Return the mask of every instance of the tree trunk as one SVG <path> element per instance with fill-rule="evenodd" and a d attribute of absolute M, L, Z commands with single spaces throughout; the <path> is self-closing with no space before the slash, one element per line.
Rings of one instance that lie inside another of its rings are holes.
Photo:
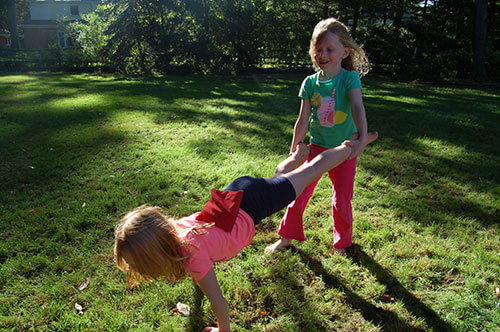
<path fill-rule="evenodd" d="M 19 49 L 19 37 L 17 27 L 17 16 L 15 2 L 14 0 L 8 0 L 8 7 L 9 27 L 11 38 L 11 48 L 14 49 Z"/>
<path fill-rule="evenodd" d="M 353 38 L 354 40 L 356 36 L 356 31 L 359 19 L 360 10 L 360 6 L 359 5 L 354 8 L 353 23 L 351 29 L 351 34 Z"/>
<path fill-rule="evenodd" d="M 394 10 L 393 27 L 397 30 L 399 30 L 401 28 L 402 24 L 402 20 L 404 13 L 405 6 L 404 5 L 403 1 L 399 0 L 401 1 L 396 2 L 396 6 L 395 6 Z"/>
<path fill-rule="evenodd" d="M 475 18 L 473 46 L 473 57 L 472 78 L 476 81 L 481 81 L 487 78 L 487 74 L 485 64 L 485 55 L 487 39 L 487 0 L 475 0 Z"/>

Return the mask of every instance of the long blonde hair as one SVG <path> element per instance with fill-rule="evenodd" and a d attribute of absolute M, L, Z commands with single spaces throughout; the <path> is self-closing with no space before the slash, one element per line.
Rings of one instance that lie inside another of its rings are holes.
<path fill-rule="evenodd" d="M 115 237 L 114 254 L 116 263 L 119 268 L 127 273 L 127 282 L 131 288 L 143 281 L 157 280 L 161 278 L 173 283 L 185 277 L 186 272 L 182 261 L 190 256 L 180 255 L 179 249 L 185 246 L 190 246 L 179 231 L 173 219 L 167 218 L 160 212 L 159 208 L 143 205 L 126 214 L 119 222 L 115 230 Z M 130 257 L 131 262 L 127 262 L 124 256 Z"/>
<path fill-rule="evenodd" d="M 356 70 L 361 78 L 370 71 L 370 63 L 364 51 L 352 38 L 347 27 L 341 22 L 334 18 L 329 18 L 320 21 L 315 27 L 311 39 L 309 53 L 315 70 L 319 71 L 320 69 L 315 60 L 316 47 L 326 33 L 330 32 L 336 35 L 344 47 L 348 47 L 350 50 L 349 54 L 346 58 L 342 60 L 341 65 L 344 69 L 351 71 Z"/>

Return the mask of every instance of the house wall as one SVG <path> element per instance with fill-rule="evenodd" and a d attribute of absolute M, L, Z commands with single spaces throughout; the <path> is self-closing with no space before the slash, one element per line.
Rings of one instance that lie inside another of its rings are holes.
<path fill-rule="evenodd" d="M 58 43 L 58 21 L 65 19 L 72 21 L 78 20 L 82 14 L 86 14 L 95 10 L 101 1 L 97 0 L 30 0 L 30 21 L 26 23 L 22 24 L 24 35 L 25 47 L 30 50 L 45 49 L 51 44 Z M 78 6 L 78 15 L 71 15 L 71 6 Z M 61 45 L 61 47 L 66 47 Z"/>
<path fill-rule="evenodd" d="M 56 1 L 54 0 L 36 1 L 31 0 L 30 3 L 30 12 L 32 21 L 43 20 L 57 20 L 61 19 L 65 17 L 71 20 L 79 19 L 80 15 L 88 13 L 94 11 L 97 7 L 98 1 Z M 70 10 L 71 6 L 78 6 L 79 10 L 79 15 L 71 15 Z"/>
<path fill-rule="evenodd" d="M 24 27 L 24 37 L 26 49 L 33 50 L 46 49 L 50 44 L 57 43 L 57 30 L 54 28 L 32 28 Z"/>
<path fill-rule="evenodd" d="M 10 46 L 8 42 L 8 38 L 5 36 L 0 36 L 0 48 L 4 49 L 9 48 L 10 48 Z"/>

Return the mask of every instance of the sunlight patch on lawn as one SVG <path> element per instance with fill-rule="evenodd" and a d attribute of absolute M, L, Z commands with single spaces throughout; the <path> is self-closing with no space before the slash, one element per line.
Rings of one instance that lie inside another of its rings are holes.
<path fill-rule="evenodd" d="M 9 76 L 4 76 L 0 77 L 1 84 L 2 83 L 21 83 L 34 82 L 38 80 L 38 77 L 33 76 L 29 75 L 7 75 Z"/>
<path fill-rule="evenodd" d="M 417 144 L 421 146 L 423 151 L 427 151 L 430 153 L 437 153 L 448 158 L 461 157 L 471 153 L 464 146 L 452 145 L 448 142 L 440 139 L 425 136 L 423 137 L 417 137 L 412 140 Z"/>
<path fill-rule="evenodd" d="M 104 105 L 106 99 L 104 95 L 100 94 L 86 94 L 79 96 L 72 96 L 64 98 L 60 98 L 47 102 L 47 106 L 55 110 L 65 110 L 77 108 L 97 109 L 100 106 Z"/>
<path fill-rule="evenodd" d="M 425 101 L 420 98 L 416 98 L 407 96 L 392 96 L 388 95 L 390 96 L 384 96 L 384 100 L 388 101 L 392 101 L 404 104 L 415 105 L 425 105 Z M 399 109 L 399 111 L 403 111 L 403 110 L 411 112 L 411 110 L 409 109 Z"/>
<path fill-rule="evenodd" d="M 223 105 L 236 107 L 237 106 L 241 106 L 252 107 L 255 103 L 251 102 L 233 99 L 227 98 L 219 98 L 215 100 L 201 100 L 199 99 L 195 101 L 187 101 L 185 98 L 184 101 L 187 104 L 192 103 L 192 104 L 213 105 L 217 105 L 215 106 Z"/>

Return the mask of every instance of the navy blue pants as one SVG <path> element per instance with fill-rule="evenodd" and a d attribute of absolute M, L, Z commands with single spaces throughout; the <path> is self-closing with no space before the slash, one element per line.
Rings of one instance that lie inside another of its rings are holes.
<path fill-rule="evenodd" d="M 256 178 L 248 176 L 244 176 L 236 179 L 229 184 L 224 190 L 227 191 L 234 191 L 243 190 L 244 192 L 240 208 L 250 215 L 256 226 L 263 219 L 284 208 L 296 198 L 295 190 L 289 180 L 285 177 L 267 178 Z"/>

